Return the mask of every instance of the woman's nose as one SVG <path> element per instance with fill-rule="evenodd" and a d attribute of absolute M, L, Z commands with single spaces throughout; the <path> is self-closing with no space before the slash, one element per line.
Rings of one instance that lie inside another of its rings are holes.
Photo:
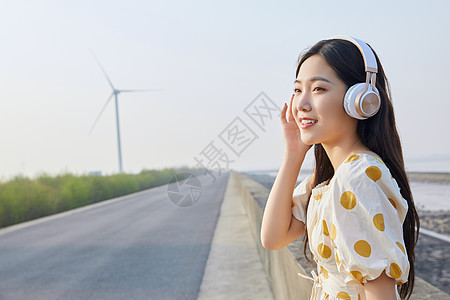
<path fill-rule="evenodd" d="M 310 97 L 307 96 L 309 95 L 303 94 L 297 96 L 297 103 L 296 107 L 298 111 L 303 111 L 307 112 L 311 110 Z"/>

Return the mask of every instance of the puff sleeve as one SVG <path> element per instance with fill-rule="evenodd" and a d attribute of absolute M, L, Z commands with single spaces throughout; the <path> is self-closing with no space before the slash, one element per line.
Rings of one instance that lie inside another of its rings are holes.
<path fill-rule="evenodd" d="M 346 283 L 364 283 L 369 280 L 373 280 L 380 276 L 383 271 L 390 277 L 395 279 L 397 284 L 402 284 L 407 281 L 410 267 L 404 243 L 402 225 L 406 215 L 407 207 L 407 201 L 401 196 L 399 187 L 382 161 L 375 157 L 361 157 L 354 155 L 353 159 L 348 159 L 338 171 L 342 172 L 338 178 L 335 187 L 332 191 L 333 195 L 330 237 L 335 247 L 335 258 L 339 272 Z"/>
<path fill-rule="evenodd" d="M 312 174 L 305 179 L 295 188 L 293 192 L 292 203 L 291 208 L 292 206 L 292 214 L 296 219 L 305 223 L 306 225 L 306 206 L 309 199 L 311 195 L 311 188 L 310 181 L 312 177 Z"/>

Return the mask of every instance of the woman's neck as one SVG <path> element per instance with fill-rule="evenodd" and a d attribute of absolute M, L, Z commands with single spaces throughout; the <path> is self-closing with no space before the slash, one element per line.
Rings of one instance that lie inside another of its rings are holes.
<path fill-rule="evenodd" d="M 331 145 L 329 144 L 322 144 L 322 145 L 328 156 L 330 160 L 335 172 L 337 169 L 350 154 L 355 153 L 364 153 L 375 154 L 367 148 L 360 140 L 359 138 L 355 138 L 347 141 L 342 141 L 338 144 Z"/>

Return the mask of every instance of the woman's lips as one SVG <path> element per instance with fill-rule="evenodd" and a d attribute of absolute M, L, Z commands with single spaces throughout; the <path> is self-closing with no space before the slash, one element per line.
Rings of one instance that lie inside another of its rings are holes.
<path fill-rule="evenodd" d="M 305 118 L 301 118 L 300 121 L 300 128 L 304 129 L 314 126 L 318 121 L 313 119 Z"/>

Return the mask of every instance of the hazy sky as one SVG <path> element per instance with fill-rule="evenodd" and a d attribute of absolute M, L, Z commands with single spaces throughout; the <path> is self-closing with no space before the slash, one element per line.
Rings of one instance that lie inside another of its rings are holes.
<path fill-rule="evenodd" d="M 292 94 L 295 66 L 299 53 L 319 40 L 338 34 L 352 35 L 369 42 L 379 55 L 391 84 L 396 115 L 408 168 L 450 171 L 450 97 L 447 91 L 450 77 L 450 34 L 450 1 L 334 1 L 59 1 L 2 1 L 0 5 L 0 126 L 1 130 L 0 177 L 5 178 L 21 173 L 32 176 L 40 172 L 55 174 L 67 171 L 78 173 L 101 171 L 106 174 L 118 171 L 114 102 L 110 103 L 90 136 L 88 131 L 112 91 L 89 50 L 95 52 L 115 86 L 120 89 L 161 88 L 162 92 L 120 94 L 119 101 L 124 171 L 137 172 L 144 168 L 158 168 L 196 164 L 195 158 L 212 142 L 234 161 L 228 167 L 238 170 L 279 168 L 284 146 L 278 117 L 265 124 L 264 131 L 249 119 L 243 110 L 263 91 L 280 109 Z M 237 118 L 253 131 L 257 138 L 237 156 L 224 143 L 219 136 Z"/>

